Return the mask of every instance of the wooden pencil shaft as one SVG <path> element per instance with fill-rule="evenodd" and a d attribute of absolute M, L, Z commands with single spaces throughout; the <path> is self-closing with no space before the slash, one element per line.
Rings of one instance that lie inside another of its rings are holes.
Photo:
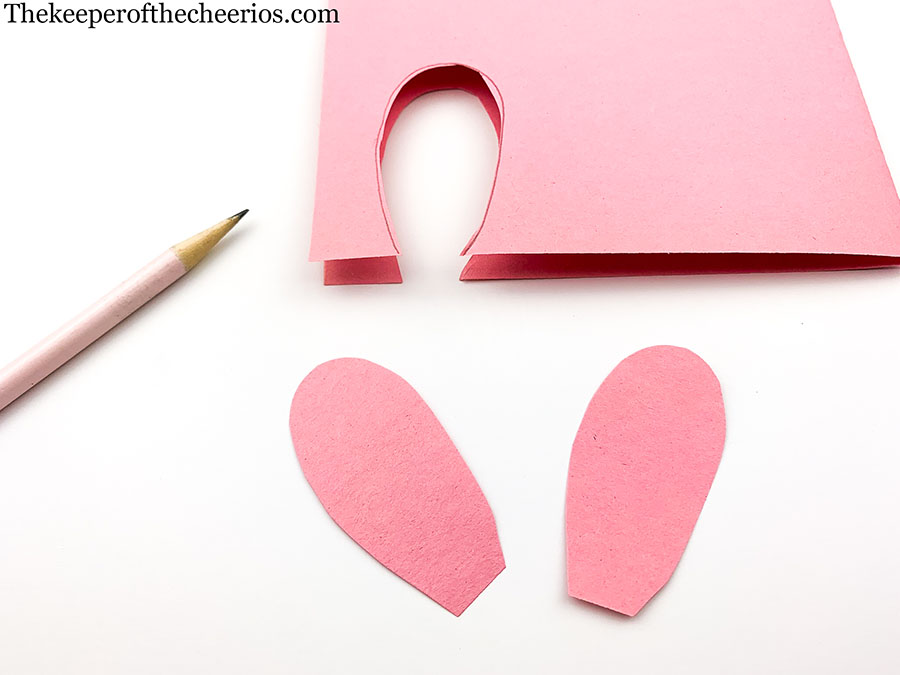
<path fill-rule="evenodd" d="M 171 248 L 162 254 L 76 317 L 47 337 L 0 372 L 0 411 L 83 350 L 174 282 L 186 274 L 187 270 Z"/>
<path fill-rule="evenodd" d="M 206 256 L 212 249 L 246 214 L 246 209 L 170 248 L 93 305 L 0 371 L 0 411 L 79 353 L 188 272 Z"/>

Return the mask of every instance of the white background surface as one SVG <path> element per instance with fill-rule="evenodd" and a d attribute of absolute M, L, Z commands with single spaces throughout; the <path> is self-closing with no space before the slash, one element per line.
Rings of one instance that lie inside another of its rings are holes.
<path fill-rule="evenodd" d="M 459 252 L 482 216 L 497 156 L 493 128 L 476 101 L 461 93 L 432 94 L 409 107 L 391 137 L 385 169 L 389 199 L 404 253 L 402 286 L 324 288 L 319 265 L 305 263 L 313 204 L 324 29 L 316 27 L 13 26 L 0 24 L 0 362 L 13 357 L 167 246 L 244 207 L 252 212 L 206 264 L 0 416 L 0 673 L 598 673 L 900 673 L 900 417 L 898 413 L 900 272 L 516 282 L 461 284 Z M 303 376 L 322 360 L 352 355 L 369 358 L 404 375 L 431 405 L 470 464 L 494 510 L 508 567 L 459 620 L 375 563 L 330 521 L 299 471 L 286 425 L 290 398 Z M 722 381 L 730 427 L 723 462 L 690 545 L 671 582 L 637 618 L 629 620 L 566 597 L 562 511 L 570 445 L 590 395 L 621 357 L 660 342 L 690 347 L 710 363 Z M 838 0 L 835 7 L 892 171 L 900 177 L 900 6 L 893 0 Z"/>

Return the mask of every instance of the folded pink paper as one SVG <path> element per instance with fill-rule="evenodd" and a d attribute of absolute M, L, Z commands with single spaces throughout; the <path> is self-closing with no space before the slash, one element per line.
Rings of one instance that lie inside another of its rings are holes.
<path fill-rule="evenodd" d="M 428 406 L 408 383 L 387 369 L 361 359 L 340 359 L 320 365 L 303 380 L 294 397 L 290 417 L 291 434 L 304 475 L 331 517 L 344 531 L 386 567 L 458 617 L 505 567 L 493 514 L 477 482 L 447 434 Z"/>
<path fill-rule="evenodd" d="M 573 445 L 567 486 L 566 509 L 567 568 L 569 595 L 633 617 L 669 580 L 685 549 L 705 501 L 721 458 L 725 437 L 725 413 L 719 381 L 707 364 L 687 349 L 664 346 L 642 350 L 621 362 L 601 385 L 589 405 Z"/>
<path fill-rule="evenodd" d="M 829 0 L 691 0 L 564 0 L 549 7 L 545 1 L 466 0 L 428 2 L 345 0 L 339 5 L 341 22 L 328 27 L 318 178 L 310 260 L 324 262 L 328 284 L 399 282 L 397 240 L 384 198 L 380 163 L 392 125 L 408 102 L 429 91 L 458 87 L 479 97 L 494 123 L 500 146 L 496 178 L 486 217 L 462 253 L 473 255 L 461 276 L 466 280 L 607 275 L 819 270 L 875 267 L 900 264 L 900 204 Z"/>

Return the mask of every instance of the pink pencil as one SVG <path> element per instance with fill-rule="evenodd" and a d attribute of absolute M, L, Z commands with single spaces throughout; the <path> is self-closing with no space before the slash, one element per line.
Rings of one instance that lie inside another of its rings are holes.
<path fill-rule="evenodd" d="M 200 262 L 210 251 L 240 220 L 249 211 L 245 210 L 170 248 L 75 318 L 0 371 L 0 411 L 49 375 L 184 275 Z"/>

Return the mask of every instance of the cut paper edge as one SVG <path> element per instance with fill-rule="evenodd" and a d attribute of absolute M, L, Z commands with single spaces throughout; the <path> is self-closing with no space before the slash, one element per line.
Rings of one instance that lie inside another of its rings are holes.
<path fill-rule="evenodd" d="M 506 568 L 505 557 L 501 556 L 501 562 L 499 566 L 490 578 L 484 577 L 485 581 L 479 590 L 474 591 L 466 603 L 455 606 L 449 606 L 440 602 L 429 595 L 428 598 L 448 611 L 456 617 L 460 617 L 465 611 L 475 603 L 478 599 Z M 416 590 L 422 591 L 413 585 Z"/>
<path fill-rule="evenodd" d="M 900 257 L 858 254 L 826 253 L 648 253 L 542 254 L 486 254 L 471 256 L 458 278 L 462 281 L 480 281 L 658 276 L 792 273 L 863 270 L 893 268 L 900 265 Z M 328 286 L 396 284 L 403 283 L 397 255 L 376 257 L 324 260 L 324 284 Z"/>
<path fill-rule="evenodd" d="M 900 265 L 900 257 L 871 255 L 829 253 L 612 253 L 550 254 L 485 254 L 472 256 L 459 276 L 462 281 L 648 276 L 777 273 L 840 271 L 888 268 Z"/>
<path fill-rule="evenodd" d="M 342 285 L 395 284 L 403 283 L 397 257 L 393 256 L 324 261 L 324 282 L 325 286 Z"/>
<path fill-rule="evenodd" d="M 573 444 L 566 491 L 567 586 L 570 597 L 634 617 L 670 580 L 684 553 L 704 507 L 723 454 L 726 429 L 725 412 L 720 383 L 709 365 L 690 350 L 667 345 L 643 349 L 620 362 L 603 382 L 590 401 Z"/>

